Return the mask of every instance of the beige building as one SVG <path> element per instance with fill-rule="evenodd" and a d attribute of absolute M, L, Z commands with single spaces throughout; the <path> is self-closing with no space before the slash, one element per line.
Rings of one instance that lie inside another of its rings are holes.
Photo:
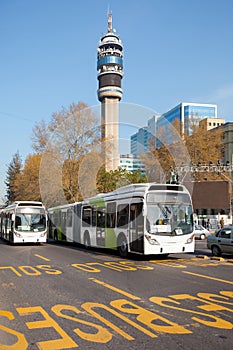
<path fill-rule="evenodd" d="M 204 118 L 206 119 L 202 119 L 199 123 L 199 126 L 203 131 L 207 131 L 220 126 L 224 125 L 225 121 L 223 118 Z"/>

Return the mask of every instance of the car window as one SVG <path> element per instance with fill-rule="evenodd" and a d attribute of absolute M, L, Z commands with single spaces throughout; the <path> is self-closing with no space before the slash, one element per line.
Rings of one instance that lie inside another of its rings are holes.
<path fill-rule="evenodd" d="M 230 240 L 231 236 L 231 229 L 225 229 L 221 230 L 221 231 L 219 235 L 219 237 L 224 238 L 229 238 Z"/>

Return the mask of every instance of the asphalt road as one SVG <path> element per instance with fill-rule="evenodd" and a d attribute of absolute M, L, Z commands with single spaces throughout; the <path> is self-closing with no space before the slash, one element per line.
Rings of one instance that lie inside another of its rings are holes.
<path fill-rule="evenodd" d="M 142 258 L 133 256 L 125 260 L 110 252 L 91 250 L 87 251 L 75 246 L 49 243 L 44 245 L 23 245 L 11 246 L 0 240 L 0 350 L 9 349 L 15 350 L 34 349 L 51 350 L 55 349 L 114 350 L 124 349 L 141 350 L 164 349 L 168 350 L 197 349 L 211 350 L 215 349 L 228 350 L 232 347 L 233 337 L 233 280 L 232 275 L 233 257 L 226 257 L 214 259 L 206 248 L 206 241 L 197 242 L 195 254 L 172 255 L 165 259 L 150 257 Z"/>

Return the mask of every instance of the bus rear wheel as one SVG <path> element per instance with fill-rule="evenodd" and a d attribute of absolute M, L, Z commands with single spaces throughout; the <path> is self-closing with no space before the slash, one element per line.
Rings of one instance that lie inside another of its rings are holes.
<path fill-rule="evenodd" d="M 84 237 L 84 245 L 85 249 L 89 249 L 90 247 L 90 237 L 88 232 L 85 232 Z"/>
<path fill-rule="evenodd" d="M 125 236 L 125 235 L 122 234 L 119 238 L 118 243 L 118 247 L 117 247 L 119 255 L 122 257 L 127 257 L 128 253 L 128 245 L 127 240 Z"/>
<path fill-rule="evenodd" d="M 56 229 L 54 232 L 54 241 L 58 242 L 56 241 L 58 241 L 58 234 Z"/>

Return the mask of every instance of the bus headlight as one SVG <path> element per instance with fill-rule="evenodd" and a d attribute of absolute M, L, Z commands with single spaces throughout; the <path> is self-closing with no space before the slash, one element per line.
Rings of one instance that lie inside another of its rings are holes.
<path fill-rule="evenodd" d="M 159 243 L 154 237 L 153 239 L 151 235 L 145 235 L 146 238 L 150 244 L 155 245 L 159 245 Z"/>
<path fill-rule="evenodd" d="M 22 236 L 20 233 L 16 232 L 14 232 L 15 236 L 19 237 L 23 237 Z"/>
<path fill-rule="evenodd" d="M 195 235 L 194 237 L 194 234 L 188 239 L 187 240 L 185 243 L 186 244 L 192 243 L 194 239 Z"/>
<path fill-rule="evenodd" d="M 44 237 L 45 236 L 47 232 L 46 231 L 41 234 L 40 233 L 40 237 Z"/>

